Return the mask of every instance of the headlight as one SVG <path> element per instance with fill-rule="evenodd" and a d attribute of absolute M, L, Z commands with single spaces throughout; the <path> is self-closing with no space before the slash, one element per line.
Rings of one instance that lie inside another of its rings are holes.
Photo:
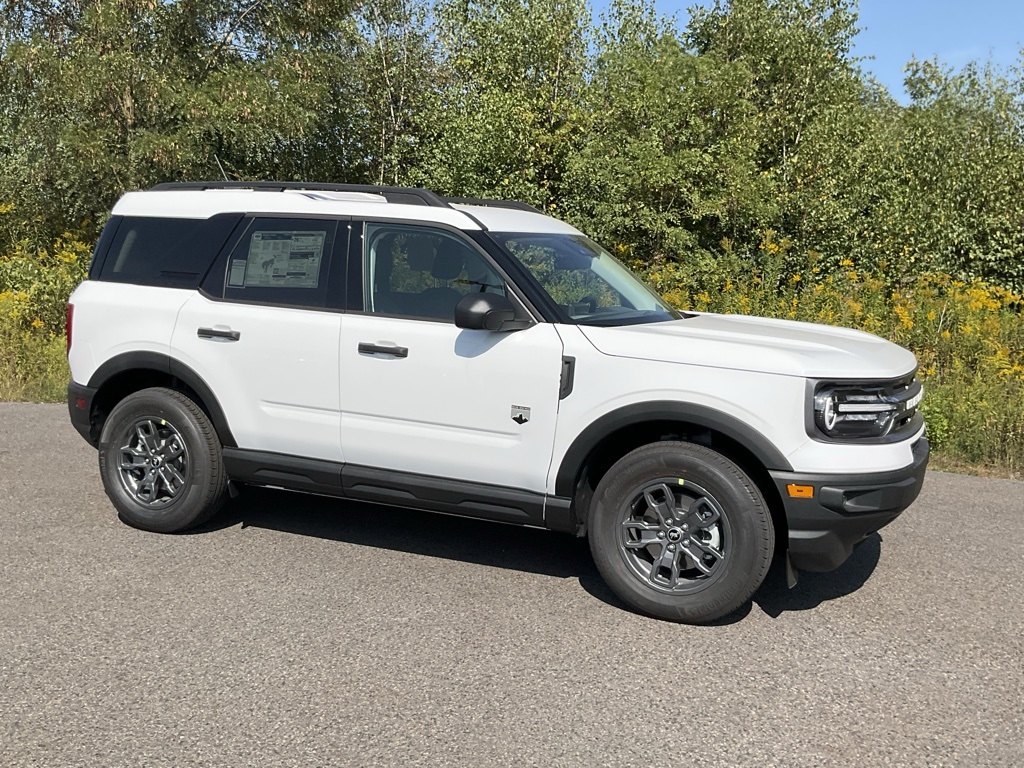
<path fill-rule="evenodd" d="M 916 427 L 914 423 L 918 405 L 923 394 L 923 388 L 915 378 L 905 380 L 875 384 L 823 384 L 816 387 L 813 404 L 815 426 L 821 434 L 834 439 L 883 438 L 893 433 Z"/>

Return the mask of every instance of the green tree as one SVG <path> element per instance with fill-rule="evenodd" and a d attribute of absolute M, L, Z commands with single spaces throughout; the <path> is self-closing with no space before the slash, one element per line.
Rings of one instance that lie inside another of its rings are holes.
<path fill-rule="evenodd" d="M 880 127 L 877 118 L 885 114 L 887 98 L 865 82 L 850 48 L 857 31 L 855 5 L 851 0 L 733 0 L 695 11 L 684 38 L 699 58 L 714 57 L 746 65 L 752 76 L 748 95 L 757 115 L 756 171 L 767 178 L 777 203 L 774 215 L 763 220 L 765 227 L 799 245 L 798 251 L 813 249 L 837 261 L 849 255 L 864 224 L 863 215 L 872 215 L 870 180 L 878 154 L 872 151 Z"/>
<path fill-rule="evenodd" d="M 438 61 L 431 90 L 432 104 L 418 116 L 423 139 L 422 162 L 412 179 L 452 194 L 519 199 L 557 210 L 566 162 L 581 138 L 579 100 L 586 69 L 586 31 L 590 16 L 583 0 L 444 0 L 435 8 Z"/>
<path fill-rule="evenodd" d="M 436 117 L 435 105 L 437 100 L 430 87 L 437 72 L 436 42 L 429 32 L 429 7 L 414 0 L 368 0 L 358 6 L 357 18 L 360 35 L 356 50 L 355 66 L 344 86 L 353 91 L 350 104 L 354 105 L 352 131 L 361 137 L 358 144 L 363 148 L 365 180 L 377 184 L 399 185 L 409 183 L 421 160 L 423 126 Z"/>
<path fill-rule="evenodd" d="M 573 212 L 587 230 L 623 250 L 634 250 L 639 258 L 689 257 L 695 249 L 717 250 L 724 238 L 741 238 L 772 210 L 771 189 L 755 165 L 757 127 L 755 108 L 748 98 L 753 79 L 746 65 L 714 54 L 699 56 L 685 50 L 670 21 L 657 17 L 652 4 L 617 2 L 613 4 L 597 42 L 593 75 L 586 91 L 587 139 L 570 161 L 566 193 Z"/>
<path fill-rule="evenodd" d="M 1019 193 L 1024 186 L 1024 107 L 1020 81 L 1014 82 L 990 66 L 969 65 L 958 73 L 933 62 L 912 61 L 908 66 L 907 85 L 912 104 L 898 114 L 895 167 L 906 189 L 895 208 L 905 246 L 912 258 L 914 270 L 940 269 L 966 279 L 981 278 L 1024 293 L 1024 204 Z"/>
<path fill-rule="evenodd" d="M 336 163 L 363 156 L 361 148 L 346 145 L 336 129 L 339 112 L 329 84 L 352 56 L 356 31 L 347 2 L 220 2 L 133 0 L 94 0 L 59 16 L 23 16 L 31 25 L 8 35 L 0 76 L 6 86 L 0 104 L 3 168 L 0 172 L 0 201 L 16 206 L 12 215 L 24 223 L 20 235 L 45 244 L 67 229 L 94 232 L 97 213 L 107 210 L 123 191 L 163 180 L 218 177 L 217 156 L 231 175 L 292 178 L 320 175 L 330 159 Z"/>

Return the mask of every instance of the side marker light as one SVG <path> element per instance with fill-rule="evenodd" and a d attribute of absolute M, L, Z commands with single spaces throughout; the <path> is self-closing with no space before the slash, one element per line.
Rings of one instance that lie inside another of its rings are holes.
<path fill-rule="evenodd" d="M 809 485 L 789 484 L 787 486 L 787 491 L 789 496 L 795 498 L 814 498 L 814 486 Z"/>

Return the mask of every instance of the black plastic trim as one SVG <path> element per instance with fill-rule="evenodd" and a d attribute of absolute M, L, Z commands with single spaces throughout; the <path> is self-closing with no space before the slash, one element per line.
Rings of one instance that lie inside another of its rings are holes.
<path fill-rule="evenodd" d="M 363 249 L 365 226 L 363 220 L 352 220 L 345 264 L 345 279 L 346 285 L 344 297 L 344 305 L 347 312 L 360 313 L 364 312 L 363 255 Z"/>
<path fill-rule="evenodd" d="M 766 469 L 792 471 L 792 467 L 783 454 L 763 435 L 734 417 L 703 405 L 672 401 L 652 401 L 622 407 L 599 418 L 579 434 L 564 455 L 558 469 L 555 491 L 558 496 L 571 497 L 574 493 L 578 476 L 591 452 L 604 438 L 621 429 L 649 422 L 667 421 L 684 422 L 695 426 L 714 430 L 736 441 L 750 451 Z"/>
<path fill-rule="evenodd" d="M 576 358 L 571 356 L 563 356 L 560 383 L 559 396 L 559 400 L 563 400 L 569 396 L 572 392 L 574 387 L 574 379 Z"/>
<path fill-rule="evenodd" d="M 329 256 L 330 260 L 328 275 L 328 292 L 325 309 L 345 312 L 347 301 L 347 274 L 349 253 L 353 229 L 353 223 L 352 218 L 338 218 L 333 247 Z"/>
<path fill-rule="evenodd" d="M 148 370 L 168 374 L 180 380 L 195 392 L 205 405 L 223 446 L 232 448 L 236 443 L 220 404 L 210 388 L 202 378 L 189 367 L 168 355 L 147 351 L 135 351 L 121 354 L 108 360 L 94 372 L 88 383 L 88 387 L 98 391 L 113 377 L 121 373 Z"/>
<path fill-rule="evenodd" d="M 169 371 L 174 377 L 182 381 L 200 396 L 209 413 L 212 422 L 224 447 L 233 447 L 237 445 L 229 426 L 224 412 L 212 390 L 200 376 L 188 366 L 172 357 L 168 357 Z"/>
<path fill-rule="evenodd" d="M 493 207 L 509 209 L 546 215 L 543 211 L 525 202 L 500 199 L 470 198 L 448 197 L 442 197 L 441 199 L 448 204 L 465 205 L 471 205 L 485 207 Z"/>
<path fill-rule="evenodd" d="M 164 373 L 170 373 L 169 355 L 146 351 L 135 351 L 121 354 L 107 360 L 93 373 L 88 383 L 89 387 L 99 390 L 109 379 L 120 373 L 136 370 L 152 370 Z"/>
<path fill-rule="evenodd" d="M 463 516 L 523 525 L 544 526 L 544 494 L 525 491 L 518 489 L 354 465 L 345 465 L 342 474 L 345 495 L 349 498 L 447 513 Z"/>
<path fill-rule="evenodd" d="M 518 489 L 308 458 L 232 447 L 224 449 L 224 458 L 229 477 L 234 481 L 436 512 L 500 522 L 549 528 L 575 534 L 577 528 L 569 513 L 569 499 L 546 498 L 552 521 L 545 527 L 545 494 Z"/>
<path fill-rule="evenodd" d="M 225 465 L 230 479 L 240 482 L 272 486 L 313 493 L 337 496 L 345 496 L 342 485 L 342 463 L 238 448 L 225 448 L 223 452 Z"/>
<path fill-rule="evenodd" d="M 868 536 L 891 522 L 914 502 L 921 490 L 930 453 L 929 442 L 923 438 L 914 443 L 912 463 L 895 471 L 850 475 L 786 472 L 769 472 L 778 489 L 787 516 L 789 558 L 793 566 L 802 570 L 827 571 L 840 566 L 850 555 L 854 547 Z M 790 497 L 785 487 L 790 483 L 814 486 L 814 496 L 807 498 Z"/>
<path fill-rule="evenodd" d="M 545 503 L 544 516 L 546 526 L 549 530 L 567 533 L 580 537 L 585 536 L 586 529 L 584 525 L 578 521 L 572 511 L 573 499 L 556 496 L 548 496 Z"/>
<path fill-rule="evenodd" d="M 359 192 L 382 195 L 389 203 L 398 204 L 424 205 L 434 207 L 451 208 L 444 200 L 430 190 L 403 187 L 312 182 L 242 181 L 200 181 L 198 182 L 174 182 L 157 184 L 149 189 L 153 191 L 200 191 L 218 189 L 240 189 L 276 192 L 292 190 L 296 191 Z"/>
<path fill-rule="evenodd" d="M 75 429 L 88 443 L 94 447 L 98 446 L 99 434 L 95 433 L 92 416 L 93 402 L 97 390 L 93 388 L 79 384 L 71 379 L 67 388 L 67 400 L 70 420 Z M 83 399 L 85 403 L 85 408 L 77 408 L 78 399 Z"/>

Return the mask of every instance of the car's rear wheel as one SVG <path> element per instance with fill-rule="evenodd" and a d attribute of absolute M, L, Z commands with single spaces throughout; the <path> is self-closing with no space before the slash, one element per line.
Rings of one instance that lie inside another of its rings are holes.
<path fill-rule="evenodd" d="M 106 493 L 125 521 L 138 528 L 165 533 L 181 531 L 199 525 L 217 511 L 226 496 L 227 478 L 223 465 L 220 442 L 205 413 L 188 397 L 172 389 L 152 388 L 133 393 L 118 403 L 105 421 L 99 444 L 100 471 Z"/>
<path fill-rule="evenodd" d="M 733 612 L 747 602 L 764 579 L 770 565 L 774 547 L 774 530 L 765 501 L 754 483 L 733 461 L 703 446 L 680 442 L 660 442 L 631 451 L 609 470 L 598 485 L 591 508 L 589 531 L 591 551 L 598 569 L 613 591 L 634 609 L 659 618 L 688 623 L 707 623 Z"/>

